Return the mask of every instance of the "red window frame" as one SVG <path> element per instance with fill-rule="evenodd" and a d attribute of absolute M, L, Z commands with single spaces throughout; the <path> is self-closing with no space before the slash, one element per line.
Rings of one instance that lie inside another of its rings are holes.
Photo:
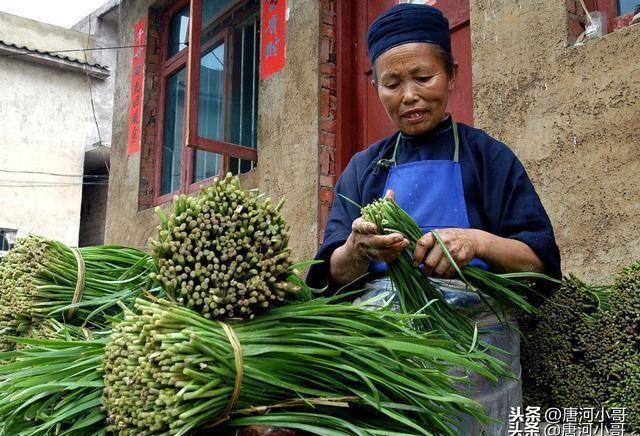
<path fill-rule="evenodd" d="M 198 190 L 200 186 L 210 184 L 215 176 L 192 183 L 194 158 L 196 150 L 210 151 L 221 155 L 220 175 L 225 173 L 230 165 L 230 158 L 238 158 L 246 160 L 257 161 L 257 149 L 198 136 L 198 109 L 201 49 L 212 47 L 222 42 L 225 47 L 225 62 L 227 58 L 226 52 L 230 49 L 230 28 L 224 28 L 215 34 L 213 38 L 202 47 L 200 39 L 202 12 L 202 0 L 182 0 L 168 7 L 163 14 L 161 57 L 160 80 L 160 88 L 157 115 L 156 143 L 154 177 L 154 205 L 170 202 L 176 194 L 189 194 Z M 180 189 L 161 195 L 164 134 L 164 122 L 167 78 L 185 67 L 186 87 L 182 152 L 182 164 Z M 171 18 L 181 10 L 189 5 L 188 46 L 169 58 L 168 42 Z M 231 68 L 225 71 L 222 122 L 226 126 L 227 108 Z M 244 0 L 237 0 L 210 20 L 214 22 L 230 14 L 242 4 Z"/>
<path fill-rule="evenodd" d="M 198 149 L 218 153 L 227 157 L 233 157 L 248 160 L 257 161 L 257 150 L 249 147 L 203 137 L 198 134 L 198 110 L 200 78 L 201 38 L 202 0 L 190 0 L 189 42 L 187 64 L 186 121 L 186 148 Z M 219 16 L 229 12 L 242 2 L 238 1 L 230 6 L 226 11 L 222 11 Z M 225 53 L 228 48 L 228 29 L 225 33 Z M 225 80 L 225 99 L 227 96 L 228 80 Z"/>
<path fill-rule="evenodd" d="M 160 204 L 170 201 L 176 193 L 184 193 L 187 180 L 187 173 L 191 173 L 191 167 L 192 153 L 188 153 L 183 140 L 182 155 L 182 164 L 180 188 L 179 190 L 167 193 L 161 195 L 164 133 L 164 121 L 166 97 L 166 84 L 169 77 L 177 72 L 182 68 L 186 68 L 188 49 L 183 49 L 168 59 L 169 47 L 168 42 L 171 18 L 189 4 L 188 0 L 175 3 L 163 13 L 163 20 L 161 54 L 160 83 L 160 93 L 157 113 L 158 121 L 158 126 L 156 134 L 156 144 L 157 144 L 155 156 L 154 189 L 155 204 Z"/>

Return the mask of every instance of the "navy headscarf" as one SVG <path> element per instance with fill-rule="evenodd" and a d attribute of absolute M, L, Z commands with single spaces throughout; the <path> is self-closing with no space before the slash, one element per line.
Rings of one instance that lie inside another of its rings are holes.
<path fill-rule="evenodd" d="M 389 49 L 406 43 L 417 42 L 426 42 L 441 46 L 446 52 L 451 53 L 451 41 L 448 21 L 441 11 L 434 7 L 426 5 L 410 4 L 403 3 L 395 6 L 380 15 L 371 25 L 367 34 L 367 39 L 369 55 L 372 65 L 379 56 Z"/>

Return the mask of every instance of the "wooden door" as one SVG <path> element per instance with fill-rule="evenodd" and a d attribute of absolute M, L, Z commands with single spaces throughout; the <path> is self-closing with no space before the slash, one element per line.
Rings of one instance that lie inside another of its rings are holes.
<path fill-rule="evenodd" d="M 352 155 L 395 131 L 395 127 L 387 115 L 371 83 L 371 67 L 367 53 L 366 34 L 369 26 L 379 14 L 396 4 L 398 0 L 347 0 L 338 2 L 337 62 L 338 78 L 338 111 L 337 152 L 338 168 L 340 172 L 345 168 Z M 472 124 L 471 49 L 469 18 L 469 0 L 437 0 L 434 5 L 442 10 L 449 19 L 452 36 L 452 47 L 454 56 L 459 65 L 459 72 L 456 87 L 450 96 L 448 109 L 457 121 Z"/>

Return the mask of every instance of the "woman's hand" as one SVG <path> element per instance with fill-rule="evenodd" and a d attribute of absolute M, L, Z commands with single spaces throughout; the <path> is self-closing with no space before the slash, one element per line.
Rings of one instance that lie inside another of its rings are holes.
<path fill-rule="evenodd" d="M 376 225 L 361 218 L 357 218 L 352 225 L 352 231 L 346 243 L 345 244 L 353 257 L 357 260 L 368 265 L 370 261 L 377 260 L 389 263 L 395 260 L 402 252 L 408 246 L 409 242 L 400 233 L 394 233 L 386 235 L 376 235 L 377 229 Z"/>
<path fill-rule="evenodd" d="M 351 282 L 366 273 L 371 261 L 376 260 L 390 262 L 396 259 L 410 243 L 399 232 L 387 235 L 378 235 L 376 225 L 358 217 L 352 225 L 352 231 L 345 243 L 334 251 L 330 259 L 330 273 L 334 281 L 339 284 L 346 284 Z"/>
<path fill-rule="evenodd" d="M 480 259 L 487 263 L 492 270 L 499 272 L 510 272 L 523 271 L 540 272 L 544 271 L 544 265 L 535 252 L 527 245 L 519 240 L 500 237 L 485 231 L 474 229 L 449 228 L 437 231 L 455 262 L 461 268 L 465 266 L 474 258 Z M 422 272 L 427 276 L 444 277 L 451 277 L 456 271 L 431 232 L 421 237 L 417 242 L 413 256 L 415 265 L 423 264 Z"/>
<path fill-rule="evenodd" d="M 416 247 L 413 255 L 415 267 L 423 263 L 422 271 L 426 276 L 443 277 L 449 277 L 453 276 L 455 269 L 448 258 L 440 245 L 436 240 L 432 232 L 424 234 L 417 242 Z M 480 241 L 478 230 L 474 229 L 448 228 L 450 229 L 442 229 L 437 231 L 450 254 L 460 268 L 466 266 L 473 258 L 478 257 Z"/>

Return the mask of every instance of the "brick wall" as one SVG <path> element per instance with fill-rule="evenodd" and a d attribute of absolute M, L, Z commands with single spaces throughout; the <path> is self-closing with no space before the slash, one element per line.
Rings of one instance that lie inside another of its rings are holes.
<path fill-rule="evenodd" d="M 161 63 L 161 42 L 160 37 L 162 26 L 162 14 L 150 8 L 148 18 L 146 62 L 145 67 L 145 77 L 143 97 L 143 118 L 142 143 L 141 147 L 138 210 L 148 209 L 154 205 L 154 187 L 155 157 L 157 149 L 158 130 L 157 120 L 160 92 L 160 78 L 159 71 Z"/>
<path fill-rule="evenodd" d="M 333 189 L 336 177 L 336 65 L 335 39 L 336 21 L 336 0 L 321 0 L 321 34 L 319 55 L 320 69 L 319 130 L 320 153 L 319 202 L 319 230 L 318 234 L 319 242 L 322 242 L 329 212 L 333 201 Z"/>

